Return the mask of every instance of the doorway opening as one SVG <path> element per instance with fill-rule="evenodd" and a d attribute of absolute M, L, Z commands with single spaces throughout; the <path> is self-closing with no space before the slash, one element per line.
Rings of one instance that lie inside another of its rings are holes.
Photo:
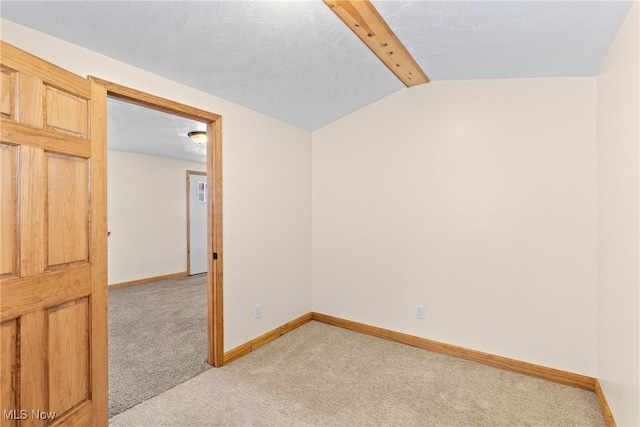
<path fill-rule="evenodd" d="M 118 101 L 200 122 L 207 133 L 208 139 L 206 146 L 206 167 L 200 173 L 204 174 L 205 189 L 200 191 L 204 199 L 205 213 L 204 224 L 206 232 L 203 240 L 205 245 L 204 256 L 204 272 L 199 277 L 206 282 L 206 353 L 207 363 L 216 367 L 222 366 L 224 359 L 223 345 L 222 262 L 222 209 L 221 202 L 222 192 L 221 169 L 221 117 L 209 112 L 171 101 L 100 79 L 93 78 L 104 90 L 104 101 L 100 106 L 105 109 L 99 116 L 107 119 L 107 99 Z M 145 186 L 138 186 L 137 191 L 145 191 Z M 180 203 L 180 208 L 184 210 L 184 204 Z"/>

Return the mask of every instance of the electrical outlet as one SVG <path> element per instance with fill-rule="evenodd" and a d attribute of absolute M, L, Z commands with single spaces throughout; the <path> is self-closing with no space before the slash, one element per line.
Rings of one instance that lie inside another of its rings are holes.
<path fill-rule="evenodd" d="M 424 319 L 425 314 L 424 313 L 424 306 L 422 305 L 416 305 L 415 312 L 416 318 L 420 319 Z"/>
<path fill-rule="evenodd" d="M 258 304 L 254 306 L 254 319 L 262 318 L 261 317 L 261 306 L 262 305 Z"/>

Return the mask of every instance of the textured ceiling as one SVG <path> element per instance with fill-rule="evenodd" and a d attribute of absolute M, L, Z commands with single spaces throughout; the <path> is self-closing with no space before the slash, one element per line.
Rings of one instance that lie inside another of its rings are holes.
<path fill-rule="evenodd" d="M 206 124 L 110 98 L 108 98 L 108 117 L 107 130 L 108 149 L 196 162 L 206 163 L 206 145 L 195 144 L 188 138 L 187 133 L 193 131 L 206 131 Z"/>
<path fill-rule="evenodd" d="M 182 2 L 161 1 L 147 2 L 84 1 L 78 2 L 2 2 L 1 14 L 5 18 L 82 46 L 304 128 L 313 130 L 404 87 L 323 2 L 319 0 L 312 2 L 283 1 L 279 2 L 248 1 Z"/>
<path fill-rule="evenodd" d="M 455 1 L 386 1 L 372 0 L 372 2 L 399 38 L 432 80 L 516 78 L 541 77 L 592 76 L 596 74 L 632 3 L 623 1 Z"/>
<path fill-rule="evenodd" d="M 404 87 L 393 75 L 321 0 L 305 1 L 56 1 L 2 1 L 0 5 L 0 17 L 16 22 L 309 130 L 317 129 Z M 372 0 L 374 5 L 431 80 L 573 76 L 595 75 L 632 3 L 626 0 L 576 1 L 394 1 Z M 116 109 L 109 112 L 133 123 L 143 123 L 152 117 L 132 118 L 133 110 L 123 114 Z M 175 139 L 177 133 L 185 132 L 187 125 L 170 130 L 150 122 L 144 127 L 164 129 Z M 142 140 L 134 135 L 123 137 L 127 141 Z M 111 128 L 119 125 L 110 118 Z"/>

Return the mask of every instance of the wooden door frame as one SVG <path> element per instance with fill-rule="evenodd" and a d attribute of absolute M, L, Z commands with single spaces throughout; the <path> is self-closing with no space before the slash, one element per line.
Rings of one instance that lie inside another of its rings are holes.
<path fill-rule="evenodd" d="M 224 364 L 223 317 L 223 256 L 222 233 L 222 116 L 153 95 L 108 81 L 90 76 L 90 78 L 106 89 L 106 95 L 103 102 L 99 103 L 100 111 L 92 111 L 92 117 L 97 116 L 106 121 L 106 97 L 109 96 L 130 103 L 206 123 L 209 140 L 207 144 L 207 174 L 208 190 L 207 247 L 210 255 L 207 269 L 208 283 L 208 344 L 208 363 L 218 368 Z"/>
<path fill-rule="evenodd" d="M 190 174 L 207 176 L 207 172 L 198 171 L 190 170 L 186 170 L 186 186 L 187 192 L 186 191 L 187 214 L 187 274 L 191 276 L 190 269 L 190 254 L 191 250 L 190 245 L 190 230 L 191 226 L 190 221 Z"/>

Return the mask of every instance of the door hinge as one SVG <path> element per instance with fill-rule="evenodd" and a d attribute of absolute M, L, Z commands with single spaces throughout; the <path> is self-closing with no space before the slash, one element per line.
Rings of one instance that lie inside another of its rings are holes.
<path fill-rule="evenodd" d="M 213 254 L 213 260 L 217 260 L 218 259 L 218 255 L 215 251 Z"/>

